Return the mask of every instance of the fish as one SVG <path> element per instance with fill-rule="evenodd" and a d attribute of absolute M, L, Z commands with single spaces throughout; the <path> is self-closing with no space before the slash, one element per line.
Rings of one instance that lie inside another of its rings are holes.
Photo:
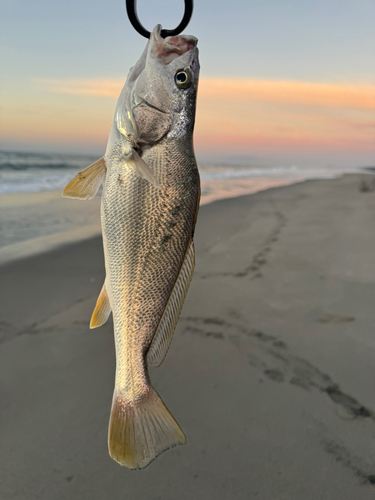
<path fill-rule="evenodd" d="M 130 70 L 118 100 L 106 150 L 103 157 L 76 175 L 63 191 L 63 197 L 84 200 L 93 199 L 102 184 L 101 217 L 106 276 L 90 322 L 90 328 L 101 327 L 113 313 L 116 360 L 115 384 L 108 433 L 109 454 L 114 460 L 130 469 L 142 469 L 167 449 L 186 443 L 186 436 L 153 386 L 150 377 L 149 368 L 161 365 L 167 353 L 194 271 L 195 255 L 193 238 L 200 200 L 200 179 L 193 146 L 193 135 L 199 74 L 199 56 L 195 36 L 183 35 L 161 38 L 161 25 L 156 25 L 140 58 Z"/>

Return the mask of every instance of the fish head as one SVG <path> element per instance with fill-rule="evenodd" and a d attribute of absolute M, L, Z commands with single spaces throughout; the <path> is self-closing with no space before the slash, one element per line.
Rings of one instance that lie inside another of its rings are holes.
<path fill-rule="evenodd" d="M 197 40 L 194 36 L 183 35 L 165 38 L 161 38 L 161 26 L 157 25 L 154 29 L 144 53 L 138 63 L 136 78 L 133 77 L 131 96 L 132 113 L 137 131 L 137 144 L 151 144 L 159 140 L 168 134 L 168 137 L 180 137 L 186 134 L 192 134 L 194 125 L 197 89 L 199 74 L 199 64 L 197 44 Z"/>

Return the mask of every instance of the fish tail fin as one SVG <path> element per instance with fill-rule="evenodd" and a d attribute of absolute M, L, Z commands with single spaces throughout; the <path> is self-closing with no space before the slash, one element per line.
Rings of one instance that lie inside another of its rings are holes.
<path fill-rule="evenodd" d="M 155 390 L 150 385 L 150 391 L 138 402 L 128 402 L 121 392 L 115 390 L 109 426 L 108 446 L 110 456 L 120 464 L 132 469 L 140 469 L 145 467 L 162 452 L 177 445 L 186 443 L 185 435 Z"/>

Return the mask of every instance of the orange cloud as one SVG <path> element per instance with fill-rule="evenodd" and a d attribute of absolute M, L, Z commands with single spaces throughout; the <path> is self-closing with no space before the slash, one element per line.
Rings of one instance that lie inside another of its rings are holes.
<path fill-rule="evenodd" d="M 46 90 L 51 92 L 73 94 L 78 95 L 95 96 L 117 98 L 119 95 L 124 82 L 119 80 L 101 79 L 88 79 L 84 80 L 74 79 L 59 80 L 51 79 L 38 79 L 36 81 L 37 85 Z"/>
<path fill-rule="evenodd" d="M 361 85 L 281 81 L 242 79 L 201 78 L 199 82 L 199 100 L 222 100 L 229 102 L 251 102 L 287 105 L 310 106 L 375 109 L 375 85 L 365 84 Z M 117 98 L 124 83 L 122 80 L 99 79 L 81 80 L 72 79 L 68 80 L 37 80 L 37 83 L 47 90 L 54 92 Z"/>
<path fill-rule="evenodd" d="M 375 85 L 358 85 L 281 81 L 233 79 L 211 79 L 207 78 L 202 80 L 199 90 L 201 99 L 224 99 L 228 101 L 257 102 L 288 105 L 330 107 L 375 109 Z"/>
<path fill-rule="evenodd" d="M 375 85 L 344 85 L 320 83 L 203 78 L 199 82 L 195 143 L 200 150 L 216 150 L 266 155 L 271 151 L 276 154 L 289 151 L 310 154 L 314 151 L 329 150 L 334 153 L 355 152 L 371 152 L 374 148 L 375 110 Z M 3 110 L 0 134 L 6 139 L 43 141 L 80 144 L 106 144 L 116 102 L 124 82 L 112 79 L 95 79 L 83 80 L 71 79 L 67 80 L 38 80 L 21 95 L 10 95 Z"/>

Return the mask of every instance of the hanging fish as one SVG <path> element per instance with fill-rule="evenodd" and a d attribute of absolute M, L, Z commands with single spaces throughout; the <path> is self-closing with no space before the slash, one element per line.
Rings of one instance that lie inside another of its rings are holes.
<path fill-rule="evenodd" d="M 161 38 L 161 25 L 156 25 L 141 57 L 130 71 L 118 101 L 105 156 L 81 172 L 63 190 L 63 197 L 85 200 L 93 198 L 103 182 L 101 214 L 106 273 L 106 278 L 91 319 L 90 327 L 95 328 L 105 324 L 112 310 L 116 351 L 116 369 L 115 384 L 109 428 L 109 453 L 113 459 L 131 469 L 144 468 L 158 455 L 169 448 L 186 442 L 185 435 L 151 384 L 147 366 L 160 366 L 166 356 L 193 273 L 194 265 L 193 237 L 200 196 L 199 176 L 193 149 L 193 136 L 199 68 L 197 41 L 195 37 L 183 35 Z"/>

